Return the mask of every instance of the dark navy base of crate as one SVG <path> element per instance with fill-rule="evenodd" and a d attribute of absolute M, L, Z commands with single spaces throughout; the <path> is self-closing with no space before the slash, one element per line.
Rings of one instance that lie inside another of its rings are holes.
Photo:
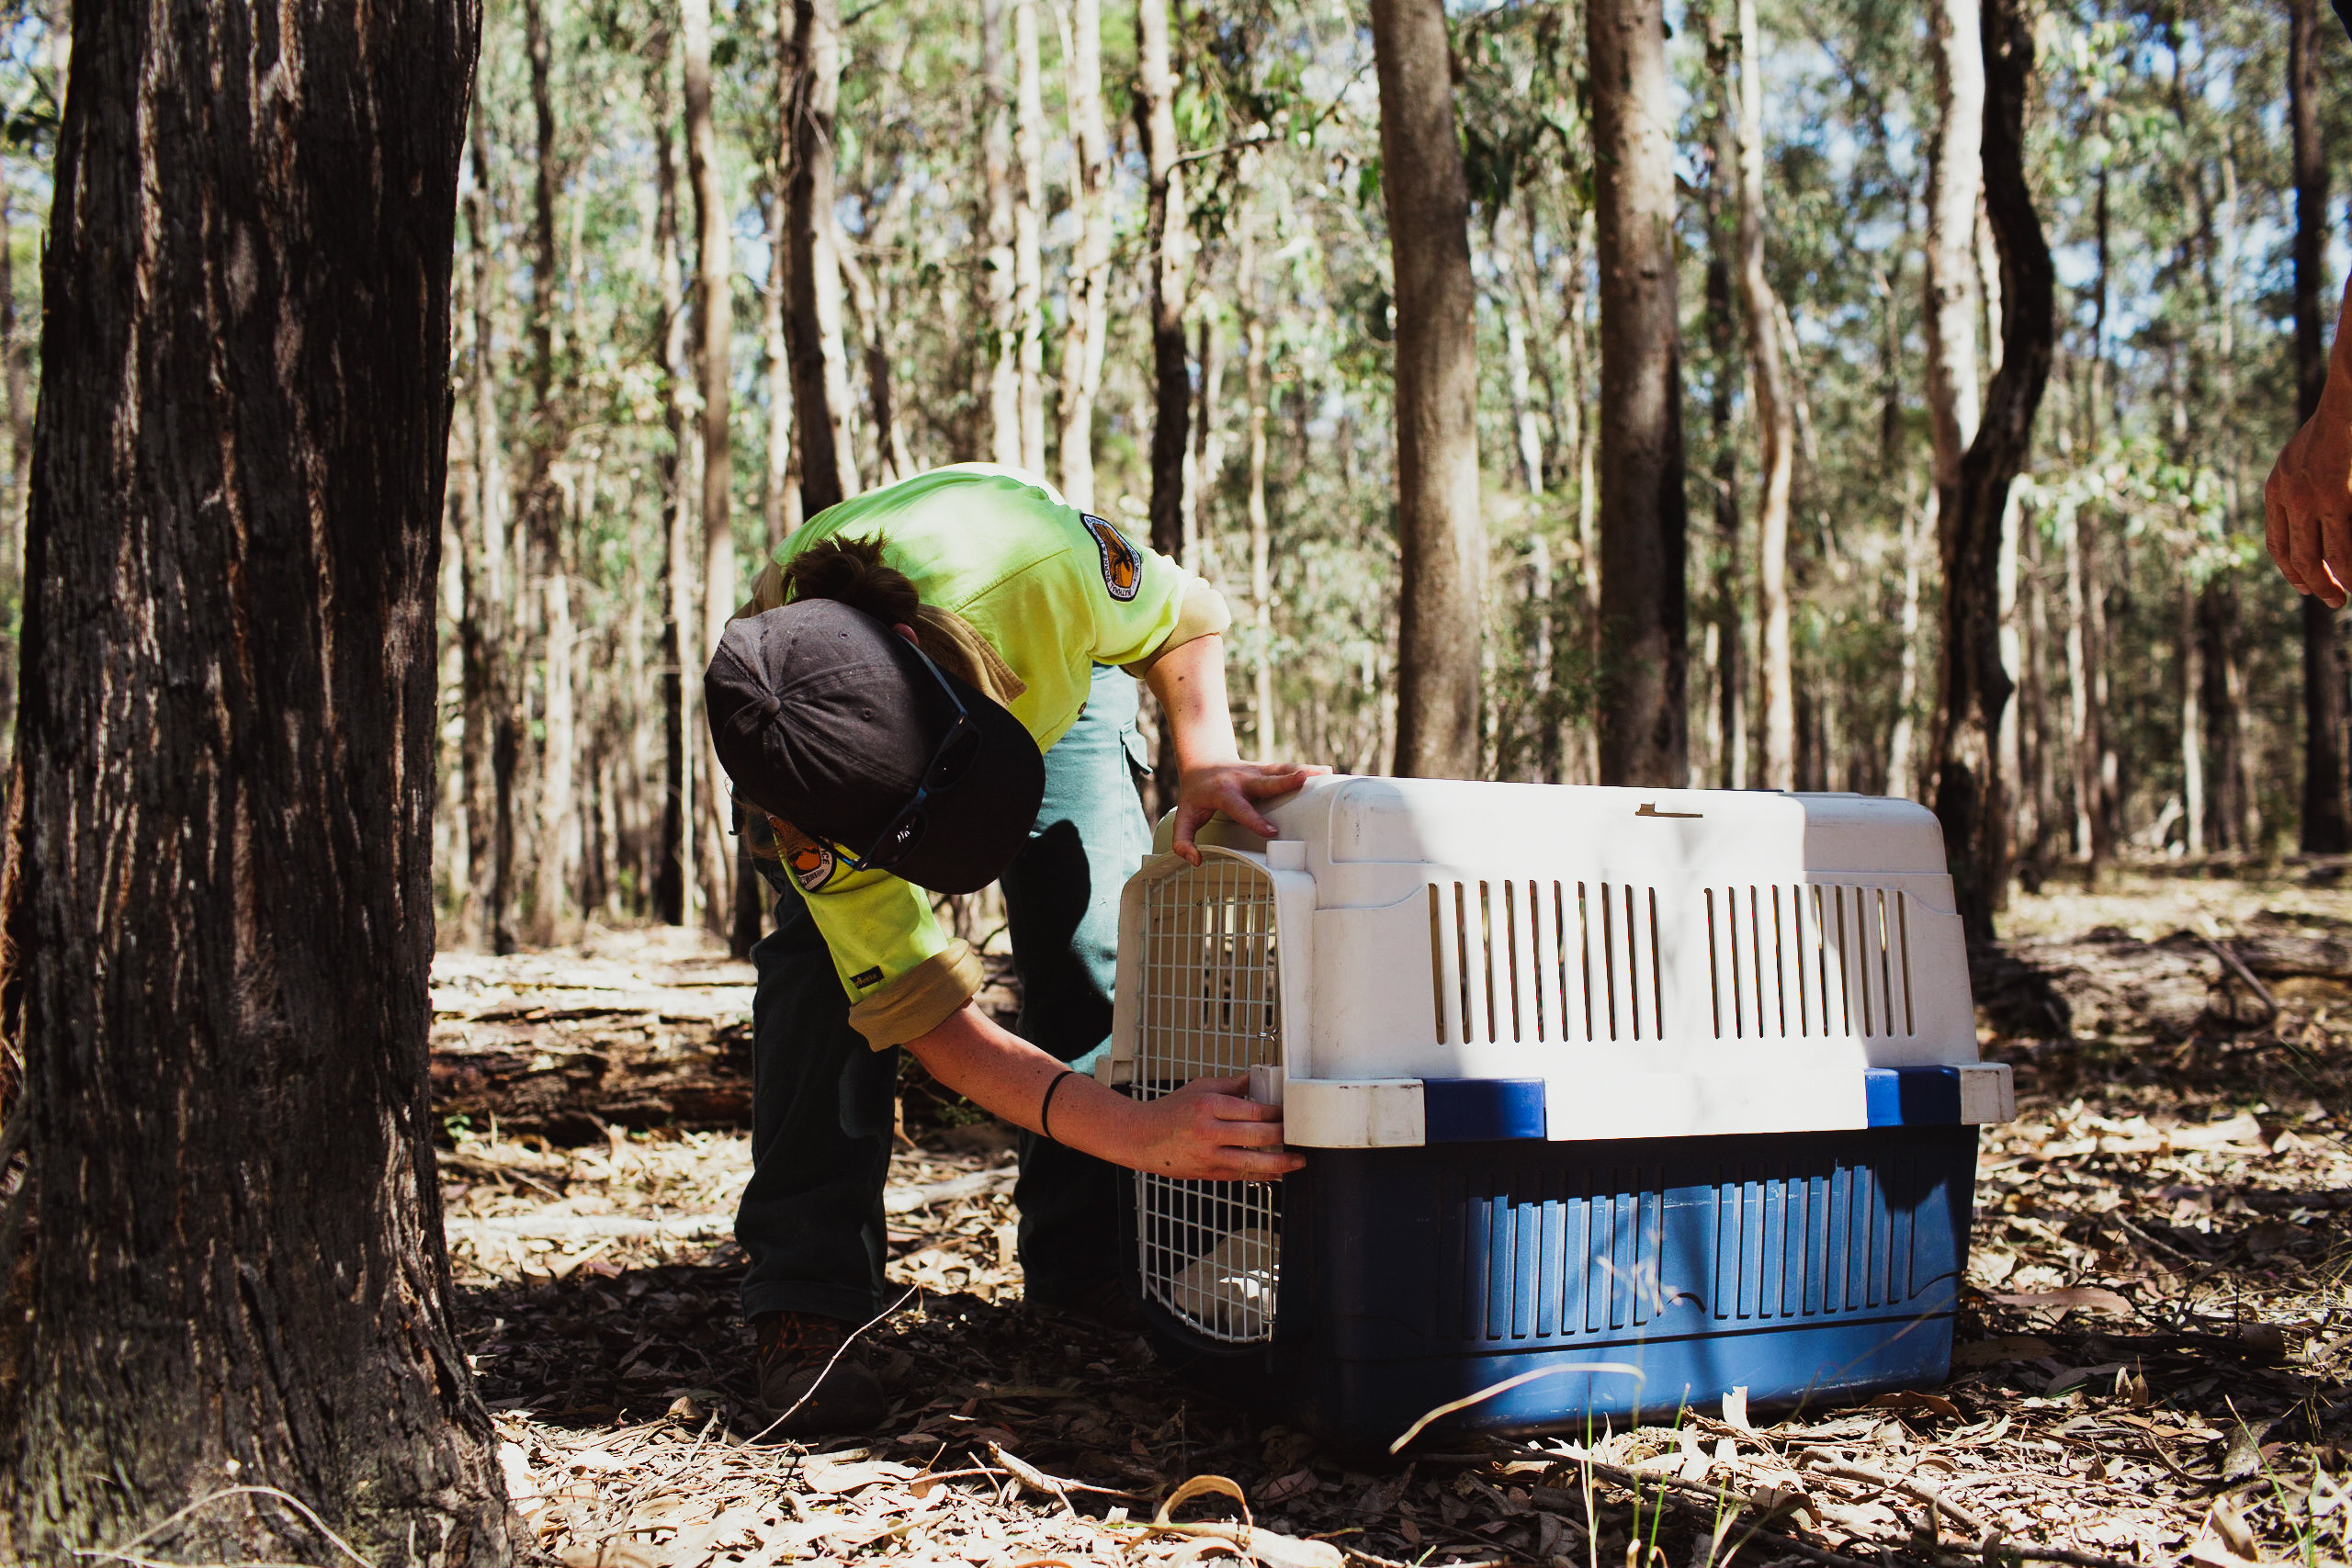
<path fill-rule="evenodd" d="M 1347 1453 L 1370 1458 L 1430 1410 L 1528 1373 L 1542 1374 L 1432 1423 L 1414 1446 L 1424 1449 L 1473 1433 L 1557 1431 L 1713 1402 L 1742 1384 L 1755 1408 L 1790 1407 L 1945 1380 L 1971 1215 L 1977 1129 L 1947 1125 L 1749 1136 L 1561 1143 L 1517 1140 L 1378 1150 L 1316 1150 L 1283 1190 L 1281 1275 L 1273 1340 L 1247 1348 L 1218 1344 L 1147 1300 L 1163 1359 L 1182 1377 L 1308 1428 Z"/>

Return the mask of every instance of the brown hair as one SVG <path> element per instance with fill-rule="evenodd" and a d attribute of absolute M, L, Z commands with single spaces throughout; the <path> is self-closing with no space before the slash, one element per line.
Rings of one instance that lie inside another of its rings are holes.
<path fill-rule="evenodd" d="M 818 598 L 836 601 L 868 615 L 887 626 L 915 624 L 922 599 L 918 588 L 905 574 L 884 561 L 888 540 L 877 536 L 870 538 L 828 538 L 817 542 L 792 558 L 783 569 L 782 588 L 786 602 Z"/>

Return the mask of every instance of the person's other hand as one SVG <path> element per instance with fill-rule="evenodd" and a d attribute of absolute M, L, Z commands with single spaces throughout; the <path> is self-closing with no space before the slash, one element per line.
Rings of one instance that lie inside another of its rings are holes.
<path fill-rule="evenodd" d="M 1202 863 L 1195 840 L 1197 829 L 1220 811 L 1251 831 L 1270 840 L 1279 836 L 1277 829 L 1254 804 L 1295 791 L 1309 778 L 1329 774 L 1332 770 L 1322 765 L 1230 761 L 1196 766 L 1181 776 L 1172 842 L 1173 852 L 1194 866 Z"/>
<path fill-rule="evenodd" d="M 2297 591 L 2315 595 L 2332 607 L 2342 608 L 2352 587 L 2352 384 L 2341 368 L 2334 370 L 2318 411 L 2288 443 L 2267 480 L 2264 492 L 2267 547 L 2275 563 Z"/>
<path fill-rule="evenodd" d="M 1304 1158 L 1282 1146 L 1282 1108 L 1247 1100 L 1248 1074 L 1228 1077 L 1193 1079 L 1171 1094 L 1141 1104 L 1142 1143 L 1123 1154 L 1121 1160 L 1137 1170 L 1185 1179 L 1227 1180 L 1271 1180 L 1304 1166 Z"/>

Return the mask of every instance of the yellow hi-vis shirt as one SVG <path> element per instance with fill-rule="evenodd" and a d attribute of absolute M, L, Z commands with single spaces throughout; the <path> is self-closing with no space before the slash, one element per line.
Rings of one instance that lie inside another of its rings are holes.
<path fill-rule="evenodd" d="M 886 561 L 913 581 L 927 612 L 944 612 L 978 635 L 1012 675 L 1006 705 L 1045 751 L 1072 728 L 1083 709 L 1095 664 L 1117 665 L 1138 673 L 1168 649 L 1224 629 L 1231 618 L 1219 596 L 1195 577 L 1104 519 L 1080 513 L 1035 476 L 994 465 L 968 464 L 938 468 L 843 502 L 807 522 L 779 549 L 741 614 L 760 613 L 781 604 L 780 568 L 824 538 L 883 538 Z M 884 871 L 843 872 L 832 846 L 803 839 L 778 845 L 757 819 L 745 825 L 754 856 L 781 858 L 801 888 L 853 1005 L 848 1019 L 876 1050 L 919 1038 L 955 1013 L 980 987 L 982 966 L 967 944 L 940 929 L 928 893 Z M 936 626 L 925 625 L 926 648 L 935 658 L 951 651 L 932 645 Z"/>

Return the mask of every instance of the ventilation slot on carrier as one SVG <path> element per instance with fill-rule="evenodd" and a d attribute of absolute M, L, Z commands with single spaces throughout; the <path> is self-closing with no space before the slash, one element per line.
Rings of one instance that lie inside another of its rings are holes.
<path fill-rule="evenodd" d="M 1884 1038 L 1917 1034 L 1910 963 L 1908 896 L 1894 888 L 1847 886 L 1777 885 L 1711 888 L 1704 891 L 1713 1031 L 1719 1040 L 1792 1038 Z"/>
<path fill-rule="evenodd" d="M 1156 1099 L 1199 1077 L 1230 1077 L 1283 1060 L 1274 895 L 1272 880 L 1253 866 L 1214 859 L 1154 883 L 1146 892 L 1141 1010 L 1134 1091 L 1138 1099 Z M 1141 1286 L 1146 1295 L 1209 1337 L 1237 1344 L 1272 1337 L 1279 1269 L 1280 1184 L 1183 1180 L 1140 1173 L 1136 1179 Z"/>
<path fill-rule="evenodd" d="M 1661 915 L 1657 892 L 1650 887 L 1596 882 L 1498 880 L 1427 885 L 1434 1036 L 1439 1043 L 1653 1042 L 1664 1039 L 1665 987 L 1660 964 Z"/>

